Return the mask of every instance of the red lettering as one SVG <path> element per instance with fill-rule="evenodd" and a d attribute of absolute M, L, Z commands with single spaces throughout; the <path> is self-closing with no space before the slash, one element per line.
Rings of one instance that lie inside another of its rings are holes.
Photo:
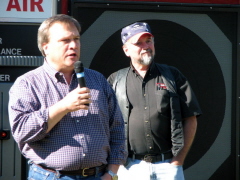
<path fill-rule="evenodd" d="M 17 11 L 21 11 L 18 1 L 19 0 L 10 0 L 8 4 L 6 12 L 7 11 L 11 11 L 11 9 L 16 9 Z"/>
<path fill-rule="evenodd" d="M 23 0 L 23 11 L 27 11 L 27 0 Z"/>
<path fill-rule="evenodd" d="M 31 8 L 30 8 L 32 12 L 35 11 L 34 5 L 35 6 L 38 8 L 39 12 L 44 12 L 42 6 L 41 5 L 43 1 L 44 0 L 39 0 L 35 2 L 35 0 L 31 0 Z"/>
<path fill-rule="evenodd" d="M 31 0 L 30 3 L 30 11 L 33 12 L 35 11 L 35 7 L 37 8 L 39 12 L 44 12 L 44 11 L 41 4 L 42 4 L 43 0 Z M 21 11 L 21 10 L 18 0 L 9 0 L 9 1 L 6 11 L 11 11 L 12 9 L 16 9 L 17 11 Z M 22 0 L 23 2 L 23 7 L 22 11 L 28 11 L 28 0 Z"/>

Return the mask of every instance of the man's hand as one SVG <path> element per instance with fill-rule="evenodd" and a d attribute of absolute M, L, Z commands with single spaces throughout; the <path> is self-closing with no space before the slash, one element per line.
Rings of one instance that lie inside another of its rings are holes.
<path fill-rule="evenodd" d="M 113 173 L 117 174 L 117 172 L 119 168 L 120 165 L 114 164 L 108 164 L 108 165 L 107 169 L 112 171 Z M 112 176 L 106 172 L 101 178 L 101 180 L 112 180 Z"/>
<path fill-rule="evenodd" d="M 81 109 L 88 110 L 89 106 L 88 106 L 84 104 L 88 104 L 92 102 L 89 98 L 91 97 L 90 94 L 90 89 L 86 88 L 87 87 L 81 88 L 78 87 L 69 93 L 61 100 L 49 108 L 49 112 L 48 125 L 47 133 L 64 117 L 67 113 L 79 110 Z"/>
<path fill-rule="evenodd" d="M 197 120 L 196 116 L 193 116 L 183 119 L 183 125 L 184 141 L 184 145 L 182 149 L 177 156 L 172 158 L 172 160 L 171 164 L 176 165 L 183 165 L 184 163 L 184 161 L 191 146 L 194 139 L 197 127 Z"/>
<path fill-rule="evenodd" d="M 85 105 L 88 104 L 89 104 L 93 101 L 90 100 L 91 95 L 90 94 L 90 90 L 88 88 L 84 87 L 85 88 L 79 88 L 79 87 L 72 91 L 68 94 L 61 100 L 61 104 L 66 108 L 67 112 L 71 112 L 76 111 L 81 109 L 88 110 L 89 106 Z"/>
<path fill-rule="evenodd" d="M 110 174 L 106 173 L 101 177 L 101 180 L 112 180 L 112 178 Z"/>

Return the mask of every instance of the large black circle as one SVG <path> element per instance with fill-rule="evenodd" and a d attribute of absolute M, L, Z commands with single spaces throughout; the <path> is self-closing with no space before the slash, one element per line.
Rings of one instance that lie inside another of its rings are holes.
<path fill-rule="evenodd" d="M 195 140 L 185 162 L 184 169 L 186 169 L 196 163 L 209 149 L 213 144 L 219 133 L 224 117 L 226 102 L 226 92 L 224 78 L 218 61 L 213 53 L 206 43 L 196 34 L 190 30 L 176 23 L 162 20 L 141 20 L 148 22 L 151 27 L 155 40 L 156 55 L 155 62 L 171 65 L 177 67 L 188 79 L 197 97 L 203 113 L 203 115 L 198 118 L 198 127 Z M 118 30 L 104 42 L 95 55 L 91 63 L 90 68 L 99 71 L 106 77 L 121 68 L 129 66 L 130 59 L 125 56 L 122 50 L 122 45 L 120 37 L 120 30 Z"/>

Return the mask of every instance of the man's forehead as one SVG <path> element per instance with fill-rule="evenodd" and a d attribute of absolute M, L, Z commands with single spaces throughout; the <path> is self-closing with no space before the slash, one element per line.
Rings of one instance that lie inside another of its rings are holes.
<path fill-rule="evenodd" d="M 133 37 L 128 40 L 127 42 L 134 43 L 141 41 L 152 39 L 153 39 L 153 36 L 152 36 L 148 34 L 144 34 L 137 39 L 139 40 L 137 40 Z"/>
<path fill-rule="evenodd" d="M 64 36 L 65 34 L 65 36 L 70 33 L 71 34 L 73 34 L 77 36 L 80 36 L 78 31 L 76 27 L 75 28 L 74 24 L 60 23 L 54 23 L 49 29 L 49 35 L 54 36 L 61 36 L 59 35 Z"/>

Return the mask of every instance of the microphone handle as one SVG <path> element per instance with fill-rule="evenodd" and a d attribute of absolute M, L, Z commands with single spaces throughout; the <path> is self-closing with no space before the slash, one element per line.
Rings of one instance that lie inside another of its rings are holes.
<path fill-rule="evenodd" d="M 78 81 L 78 85 L 79 83 L 80 88 L 85 87 L 86 87 L 85 75 L 83 71 L 79 72 L 77 72 L 76 74 Z"/>
<path fill-rule="evenodd" d="M 85 87 L 86 87 L 86 83 L 84 75 L 84 72 L 80 73 L 76 73 L 78 81 L 78 83 L 80 87 L 80 88 Z M 87 106 L 89 106 L 89 104 L 84 104 Z"/>
<path fill-rule="evenodd" d="M 82 78 L 78 78 L 78 83 L 80 86 L 80 88 L 85 87 L 86 87 L 86 82 L 84 77 L 80 77 Z"/>

